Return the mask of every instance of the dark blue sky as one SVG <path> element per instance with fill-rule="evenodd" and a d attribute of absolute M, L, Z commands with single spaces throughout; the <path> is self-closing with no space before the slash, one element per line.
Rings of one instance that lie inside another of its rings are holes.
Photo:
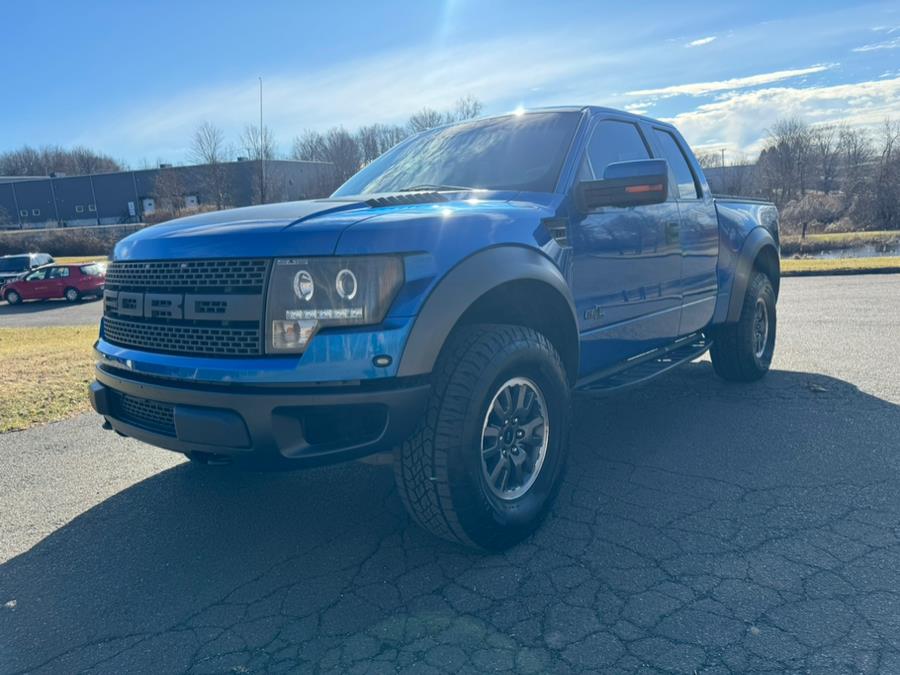
<path fill-rule="evenodd" d="M 516 2 L 481 0 L 419 0 L 376 2 L 327 2 L 8 3 L 4 9 L 3 72 L 0 78 L 5 101 L 0 108 L 0 150 L 26 144 L 87 144 L 129 162 L 183 161 L 192 130 L 205 119 L 220 125 L 235 142 L 243 126 L 257 117 L 257 76 L 264 77 L 266 118 L 284 152 L 305 128 L 401 121 L 421 106 L 444 107 L 469 93 L 484 101 L 486 113 L 558 103 L 592 103 L 630 109 L 675 120 L 693 144 L 752 153 L 769 124 L 782 115 L 800 115 L 813 122 L 846 120 L 854 124 L 874 124 L 890 113 L 900 118 L 900 7 L 897 3 L 787 2 L 726 3 Z"/>

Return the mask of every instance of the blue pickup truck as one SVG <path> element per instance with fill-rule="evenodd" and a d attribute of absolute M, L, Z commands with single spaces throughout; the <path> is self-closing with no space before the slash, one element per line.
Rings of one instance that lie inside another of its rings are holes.
<path fill-rule="evenodd" d="M 117 244 L 107 276 L 92 403 L 108 429 L 184 454 L 195 462 L 262 468 L 303 468 L 392 450 L 398 492 L 414 520 L 438 536 L 483 549 L 504 549 L 538 526 L 563 481 L 572 391 L 609 392 L 645 381 L 709 351 L 716 374 L 730 381 L 753 381 L 766 374 L 773 354 L 780 273 L 777 211 L 770 203 L 712 195 L 697 160 L 675 128 L 659 121 L 604 108 L 574 107 L 537 110 L 461 123 L 415 134 L 361 170 L 327 199 L 251 207 L 191 216 L 142 230 Z"/>

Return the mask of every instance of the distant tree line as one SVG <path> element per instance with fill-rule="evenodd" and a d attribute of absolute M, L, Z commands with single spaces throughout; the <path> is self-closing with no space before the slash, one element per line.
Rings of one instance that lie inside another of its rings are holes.
<path fill-rule="evenodd" d="M 762 152 L 754 164 L 741 159 L 726 167 L 721 154 L 713 152 L 699 154 L 699 161 L 711 173 L 714 190 L 730 194 L 744 194 L 770 199 L 780 207 L 782 223 L 786 231 L 805 235 L 808 230 L 900 229 L 900 122 L 886 120 L 875 130 L 841 124 L 833 125 L 811 125 L 798 118 L 780 120 L 769 130 Z"/>
<path fill-rule="evenodd" d="M 106 155 L 79 145 L 69 149 L 51 145 L 36 148 L 26 145 L 18 149 L 0 153 L 0 176 L 46 176 L 52 174 L 80 175 L 118 171 L 123 169 L 120 163 Z"/>
<path fill-rule="evenodd" d="M 323 192 L 329 193 L 364 166 L 410 135 L 446 124 L 475 118 L 479 116 L 483 108 L 482 102 L 470 96 L 458 99 L 452 110 L 440 111 L 426 107 L 410 116 L 406 124 L 374 124 L 361 127 L 354 132 L 347 131 L 343 126 L 337 126 L 323 132 L 307 130 L 293 140 L 291 159 L 330 162 L 335 166 L 335 174 L 331 185 L 323 185 Z"/>
<path fill-rule="evenodd" d="M 310 198 L 327 196 L 354 173 L 411 134 L 453 122 L 476 118 L 484 107 L 479 100 L 467 95 L 458 100 L 450 110 L 440 111 L 426 107 L 415 113 L 403 124 L 370 124 L 351 132 L 339 125 L 325 131 L 308 130 L 294 138 L 287 159 L 327 162 L 333 165 L 334 171 L 322 175 Z M 284 180 L 275 167 L 266 165 L 270 160 L 282 158 L 272 130 L 268 126 L 246 125 L 235 144 L 228 143 L 224 131 L 209 121 L 198 126 L 191 139 L 188 157 L 193 163 L 209 165 L 204 193 L 210 196 L 218 209 L 230 205 L 231 189 L 224 164 L 239 158 L 257 163 L 252 190 L 254 203 L 263 203 L 283 200 Z M 176 171 L 164 170 L 159 173 L 156 185 L 157 208 L 162 212 L 156 217 L 177 216 L 183 208 L 183 194 Z"/>

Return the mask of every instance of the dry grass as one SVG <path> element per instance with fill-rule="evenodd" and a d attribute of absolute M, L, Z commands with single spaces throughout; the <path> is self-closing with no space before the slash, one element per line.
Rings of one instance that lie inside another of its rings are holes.
<path fill-rule="evenodd" d="M 60 420 L 89 409 L 87 386 L 92 378 L 93 359 L 92 346 L 97 336 L 97 328 L 93 326 L 64 327 L 0 328 L 0 389 L 3 393 L 0 403 L 0 433 L 28 428 L 35 425 Z"/>
<path fill-rule="evenodd" d="M 879 230 L 875 231 L 863 231 L 841 232 L 809 234 L 802 240 L 799 235 L 785 235 L 782 239 L 783 241 L 803 241 L 816 242 L 843 243 L 848 241 L 853 242 L 868 242 L 885 238 L 893 238 L 900 237 L 900 231 L 896 230 Z"/>
<path fill-rule="evenodd" d="M 781 271 L 786 277 L 795 274 L 845 274 L 864 273 L 878 271 L 883 272 L 892 270 L 900 271 L 900 257 L 894 256 L 884 257 L 854 258 L 814 259 L 809 258 L 803 259 L 781 259 Z"/>
<path fill-rule="evenodd" d="M 802 240 L 799 235 L 785 235 L 781 237 L 781 243 L 782 255 L 789 255 L 820 252 L 853 248 L 866 245 L 871 245 L 883 249 L 894 247 L 900 243 L 900 230 L 892 231 L 864 231 L 809 234 Z"/>
<path fill-rule="evenodd" d="M 99 256 L 67 256 L 55 258 L 56 262 L 60 264 L 75 264 L 95 262 L 107 262 L 109 257 L 101 255 Z"/>

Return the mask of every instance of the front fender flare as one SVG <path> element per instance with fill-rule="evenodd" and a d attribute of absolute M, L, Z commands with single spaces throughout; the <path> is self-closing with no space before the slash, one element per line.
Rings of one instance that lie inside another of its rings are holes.
<path fill-rule="evenodd" d="M 565 299 L 577 334 L 576 311 L 570 288 L 557 266 L 548 258 L 534 249 L 510 245 L 495 247 L 480 251 L 465 259 L 444 276 L 432 291 L 418 314 L 407 341 L 398 369 L 398 377 L 431 374 L 443 346 L 460 317 L 484 294 L 506 283 L 525 280 L 542 282 L 552 287 Z"/>

